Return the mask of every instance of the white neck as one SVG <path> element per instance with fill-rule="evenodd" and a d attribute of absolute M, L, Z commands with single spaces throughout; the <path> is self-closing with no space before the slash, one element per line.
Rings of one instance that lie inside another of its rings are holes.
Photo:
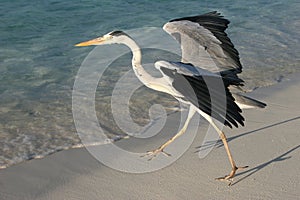
<path fill-rule="evenodd" d="M 138 46 L 134 40 L 129 37 L 126 37 L 126 41 L 125 39 L 124 42 L 121 42 L 130 48 L 133 54 L 132 61 L 132 66 L 135 73 L 138 78 L 144 85 L 149 86 L 147 85 L 155 79 L 155 78 L 150 75 L 143 67 L 141 63 L 142 57 L 141 51 L 139 46 Z"/>
<path fill-rule="evenodd" d="M 175 96 L 181 95 L 181 94 L 173 90 L 169 85 L 170 83 L 163 77 L 157 78 L 150 75 L 143 67 L 141 63 L 142 56 L 140 47 L 137 45 L 135 41 L 128 36 L 126 36 L 119 42 L 123 44 L 124 44 L 130 48 L 133 54 L 132 61 L 132 66 L 135 73 L 135 74 L 142 83 L 146 86 L 157 91 L 159 91 L 167 93 L 172 95 Z"/>

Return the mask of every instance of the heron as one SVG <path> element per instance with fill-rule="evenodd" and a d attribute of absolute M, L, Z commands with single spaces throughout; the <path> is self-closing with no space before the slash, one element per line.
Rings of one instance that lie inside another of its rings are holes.
<path fill-rule="evenodd" d="M 222 141 L 231 165 L 231 170 L 229 174 L 215 179 L 220 180 L 225 180 L 231 182 L 237 170 L 244 169 L 249 166 L 238 167 L 235 162 L 229 148 L 226 136 L 223 131 L 216 122 L 220 123 L 231 128 L 240 126 L 244 126 L 244 118 L 242 115 L 242 109 L 247 108 L 264 108 L 266 104 L 242 94 L 244 82 L 238 75 L 242 72 L 242 65 L 240 61 L 239 54 L 225 31 L 230 21 L 216 11 L 205 13 L 205 14 L 194 16 L 179 18 L 171 20 L 164 25 L 163 29 L 173 37 L 180 44 L 182 56 L 181 61 L 177 62 L 162 60 L 155 62 L 154 67 L 161 73 L 162 77 L 154 77 L 145 70 L 142 65 L 142 54 L 140 48 L 133 38 L 124 32 L 119 30 L 110 32 L 100 37 L 76 44 L 75 46 L 106 45 L 109 44 L 122 44 L 127 46 L 132 52 L 132 67 L 135 74 L 142 83 L 149 88 L 169 94 L 189 108 L 186 120 L 179 132 L 155 150 L 148 151 L 145 155 L 150 157 L 149 161 L 160 153 L 169 156 L 171 155 L 163 150 L 185 132 L 194 114 L 198 113 L 207 120 L 216 131 Z M 222 87 L 217 86 L 214 83 L 221 81 Z"/>

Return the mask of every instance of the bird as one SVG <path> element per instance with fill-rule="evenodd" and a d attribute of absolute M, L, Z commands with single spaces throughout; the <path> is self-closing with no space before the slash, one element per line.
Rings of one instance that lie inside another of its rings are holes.
<path fill-rule="evenodd" d="M 227 126 L 231 128 L 235 127 L 244 126 L 245 119 L 242 115 L 242 109 L 251 108 L 264 108 L 266 104 L 247 96 L 243 95 L 243 91 L 244 81 L 237 76 L 242 72 L 242 65 L 240 61 L 239 53 L 236 49 L 225 31 L 228 27 L 230 21 L 216 11 L 212 11 L 204 14 L 174 19 L 164 24 L 163 29 L 168 33 L 180 44 L 182 56 L 181 61 L 174 61 L 160 60 L 155 62 L 154 67 L 161 73 L 161 77 L 154 77 L 145 70 L 142 65 L 142 53 L 140 48 L 133 38 L 123 31 L 118 30 L 112 31 L 102 36 L 76 44 L 77 47 L 82 46 L 118 44 L 126 45 L 132 52 L 132 67 L 134 72 L 137 77 L 145 86 L 154 90 L 169 94 L 188 107 L 188 114 L 185 122 L 180 131 L 158 148 L 154 150 L 146 152 L 145 156 L 150 156 L 149 161 L 161 153 L 167 156 L 172 156 L 163 150 L 185 132 L 192 117 L 197 113 L 206 119 L 216 131 L 222 141 L 231 165 L 231 170 L 229 174 L 215 179 L 232 182 L 237 170 L 244 169 L 249 166 L 238 167 L 235 162 L 229 148 L 226 136 L 217 123 Z"/>

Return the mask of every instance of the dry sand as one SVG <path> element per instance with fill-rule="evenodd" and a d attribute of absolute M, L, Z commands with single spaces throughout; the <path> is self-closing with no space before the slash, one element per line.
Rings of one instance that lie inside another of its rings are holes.
<path fill-rule="evenodd" d="M 225 129 L 233 155 L 237 164 L 250 166 L 243 171 L 238 171 L 232 186 L 228 187 L 227 183 L 214 180 L 214 178 L 227 174 L 231 169 L 223 146 L 218 144 L 204 159 L 199 159 L 195 149 L 202 143 L 203 137 L 201 125 L 198 134 L 190 148 L 173 164 L 163 169 L 151 173 L 139 174 L 133 174 L 116 171 L 105 166 L 96 160 L 84 149 L 76 149 L 60 152 L 39 160 L 32 160 L 0 171 L 0 199 L 4 200 L 65 199 L 69 200 L 78 199 L 92 200 L 97 199 L 111 200 L 136 199 L 162 199 L 166 200 L 187 199 L 300 199 L 300 110 L 299 106 L 300 100 L 300 81 L 295 77 L 289 80 L 270 87 L 258 89 L 250 95 L 256 97 L 268 103 L 268 107 L 263 110 L 247 110 L 243 112 L 246 119 L 246 126 L 238 129 Z M 130 145 L 125 141 L 119 141 L 120 145 Z M 162 135 L 159 143 L 169 137 Z M 198 127 L 194 124 L 191 129 Z"/>

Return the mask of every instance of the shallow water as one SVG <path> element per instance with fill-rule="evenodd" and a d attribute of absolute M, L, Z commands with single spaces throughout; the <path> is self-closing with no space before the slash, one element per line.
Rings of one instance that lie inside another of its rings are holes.
<path fill-rule="evenodd" d="M 229 19 L 231 23 L 227 32 L 239 51 L 244 68 L 242 76 L 245 80 L 249 90 L 259 87 L 273 84 L 284 79 L 291 73 L 300 72 L 300 42 L 300 4 L 297 0 L 263 1 L 197 1 L 108 1 L 104 0 L 100 1 L 89 0 L 79 1 L 69 1 L 55 0 L 35 2 L 31 1 L 26 2 L 21 0 L 13 1 L 1 0 L 0 5 L 0 112 L 0 167 L 6 167 L 30 159 L 44 156 L 56 151 L 80 145 L 80 141 L 73 122 L 72 111 L 72 90 L 76 74 L 82 62 L 93 48 L 75 48 L 73 45 L 81 41 L 95 37 L 117 29 L 127 30 L 135 28 L 148 27 L 160 27 L 169 20 L 174 18 L 205 13 L 216 9 Z M 125 68 L 116 67 L 107 72 L 103 79 L 99 83 L 96 96 L 97 115 L 101 124 L 105 127 L 110 137 L 123 133 L 115 126 L 110 114 L 110 102 L 111 86 L 127 69 L 131 62 L 128 58 Z M 175 101 L 163 95 L 144 89 L 142 93 L 147 95 L 147 102 L 143 99 L 136 99 L 131 108 L 132 114 L 136 121 L 142 124 L 147 122 L 147 110 L 151 104 L 160 102 L 164 99 L 164 105 L 168 105 L 170 109 L 177 105 Z"/>

